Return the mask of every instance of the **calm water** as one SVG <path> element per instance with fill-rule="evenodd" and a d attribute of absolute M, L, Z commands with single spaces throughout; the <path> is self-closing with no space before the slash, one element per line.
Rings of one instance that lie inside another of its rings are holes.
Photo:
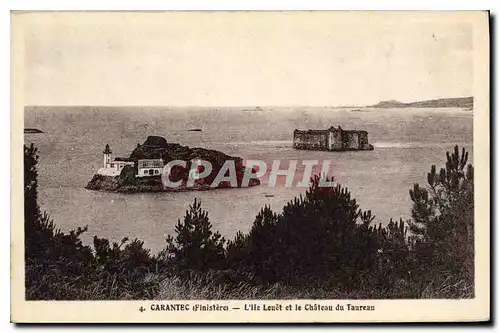
<path fill-rule="evenodd" d="M 443 165 L 446 151 L 456 144 L 466 147 L 472 158 L 473 113 L 457 109 L 373 109 L 368 112 L 353 112 L 348 109 L 320 108 L 273 108 L 263 112 L 244 112 L 242 108 L 216 108 L 66 107 L 31 107 L 26 109 L 24 126 L 42 129 L 45 134 L 25 134 L 25 143 L 35 143 L 39 150 L 39 199 L 41 207 L 47 211 L 63 231 L 86 225 L 90 228 L 83 241 L 89 242 L 94 234 L 117 241 L 126 236 L 143 240 L 155 252 L 164 246 L 164 235 L 173 233 L 177 220 L 182 217 L 189 204 L 197 197 L 208 212 L 214 228 L 227 237 L 233 237 L 238 230 L 248 231 L 259 209 L 267 204 L 279 212 L 286 202 L 304 192 L 304 188 L 267 187 L 265 177 L 261 186 L 244 189 L 225 189 L 201 192 L 121 194 L 85 190 L 84 187 L 102 163 L 102 151 L 105 144 L 110 143 L 114 156 L 128 156 L 137 143 L 142 143 L 148 135 L 162 135 L 170 142 L 178 142 L 184 145 L 214 149 L 246 159 L 260 159 L 270 163 L 275 159 L 281 159 L 284 167 L 289 160 L 331 160 L 330 174 L 340 183 L 348 187 L 362 209 L 371 209 L 376 216 L 375 222 L 386 224 L 390 219 L 409 218 L 411 206 L 408 191 L 415 181 L 424 184 L 431 164 Z M 297 151 L 292 149 L 292 133 L 295 128 L 324 128 L 339 125 L 346 129 L 363 129 L 368 131 L 370 143 L 374 144 L 375 151 L 351 152 L 336 152 Z M 202 128 L 203 132 L 188 132 L 189 128 Z"/>

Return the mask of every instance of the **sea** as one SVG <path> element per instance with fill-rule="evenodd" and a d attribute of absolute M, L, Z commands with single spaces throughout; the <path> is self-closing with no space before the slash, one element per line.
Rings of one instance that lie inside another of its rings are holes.
<path fill-rule="evenodd" d="M 164 248 L 166 235 L 175 235 L 175 227 L 195 198 L 200 199 L 203 209 L 207 211 L 213 230 L 217 230 L 226 238 L 233 238 L 238 231 L 248 232 L 259 210 L 266 205 L 279 213 L 287 202 L 305 193 L 306 188 L 294 186 L 287 187 L 283 180 L 270 188 L 265 175 L 260 186 L 248 188 L 219 189 L 202 191 L 124 194 L 86 190 L 85 186 L 103 162 L 102 152 L 106 144 L 110 145 L 114 156 L 128 156 L 138 143 L 143 143 L 149 135 L 157 135 L 186 146 L 213 149 L 248 160 L 262 160 L 270 167 L 275 160 L 281 160 L 280 168 L 285 169 L 290 161 L 296 160 L 300 168 L 303 160 L 330 161 L 329 176 L 333 176 L 336 183 L 348 188 L 362 210 L 371 210 L 375 224 L 387 224 L 391 218 L 397 220 L 411 218 L 411 203 L 409 192 L 415 182 L 424 185 L 431 165 L 444 166 L 446 159 L 445 153 L 456 145 L 467 148 L 470 163 L 473 158 L 473 112 L 458 108 L 428 109 L 398 109 L 311 107 L 99 107 L 34 106 L 25 108 L 25 127 L 38 128 L 45 133 L 24 135 L 25 144 L 34 143 L 38 149 L 39 203 L 63 232 L 88 225 L 88 232 L 81 236 L 84 243 L 91 244 L 94 235 L 118 242 L 125 237 L 144 241 L 144 246 L 156 252 Z M 368 131 L 369 142 L 375 146 L 373 151 L 334 152 L 294 150 L 292 146 L 293 129 L 325 129 L 331 126 Z"/>

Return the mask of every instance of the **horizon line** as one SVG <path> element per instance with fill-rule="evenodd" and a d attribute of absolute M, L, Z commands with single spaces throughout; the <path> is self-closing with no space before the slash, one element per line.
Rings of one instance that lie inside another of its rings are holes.
<path fill-rule="evenodd" d="M 268 108 L 273 107 L 331 107 L 335 108 L 354 107 L 371 107 L 381 102 L 391 101 L 395 101 L 403 103 L 409 103 L 447 99 L 468 98 L 474 98 L 474 96 L 449 97 L 445 97 L 426 99 L 407 101 L 402 101 L 394 99 L 379 100 L 377 103 L 368 105 L 351 104 L 337 105 L 300 105 L 296 104 L 292 105 L 281 104 L 267 105 L 262 104 L 244 105 L 161 105 L 153 104 L 117 105 L 80 104 L 28 104 L 23 107 L 29 107 L 143 107 L 170 108 L 168 107 L 177 108 L 187 108 L 191 107 L 210 108 L 228 108 L 240 107 L 251 108 L 264 107 Z"/>

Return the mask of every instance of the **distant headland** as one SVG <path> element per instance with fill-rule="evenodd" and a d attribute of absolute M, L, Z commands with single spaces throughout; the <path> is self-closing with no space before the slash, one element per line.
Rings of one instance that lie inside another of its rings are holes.
<path fill-rule="evenodd" d="M 262 107 L 258 106 L 254 108 L 245 108 L 241 111 L 248 112 L 260 112 L 265 111 Z"/>
<path fill-rule="evenodd" d="M 472 109 L 474 105 L 473 97 L 463 97 L 461 98 L 448 98 L 429 100 L 419 101 L 407 103 L 404 103 L 396 100 L 382 101 L 375 105 L 369 106 L 375 108 L 461 108 Z"/>

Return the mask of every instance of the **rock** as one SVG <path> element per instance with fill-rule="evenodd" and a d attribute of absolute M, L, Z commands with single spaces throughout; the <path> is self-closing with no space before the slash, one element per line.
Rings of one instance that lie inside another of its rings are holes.
<path fill-rule="evenodd" d="M 43 131 L 36 128 L 25 128 L 24 131 L 24 133 L 44 133 Z"/>
<path fill-rule="evenodd" d="M 166 148 L 167 146 L 167 141 L 165 138 L 158 136 L 148 136 L 146 140 L 143 145 L 154 147 Z"/>
<path fill-rule="evenodd" d="M 119 181 L 119 177 L 107 176 L 99 174 L 95 174 L 91 180 L 87 185 L 85 188 L 91 190 L 115 191 L 117 191 L 120 186 Z"/>
<path fill-rule="evenodd" d="M 122 169 L 122 170 L 119 177 L 119 186 L 124 186 L 129 184 L 131 185 L 135 185 L 136 183 L 136 179 L 135 174 L 136 176 L 136 170 L 133 166 L 127 165 Z"/>

